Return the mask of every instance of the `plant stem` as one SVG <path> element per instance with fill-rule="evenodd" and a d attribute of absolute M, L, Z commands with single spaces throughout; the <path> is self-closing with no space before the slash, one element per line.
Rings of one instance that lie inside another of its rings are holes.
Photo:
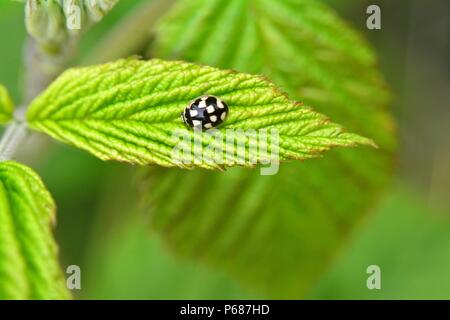
<path fill-rule="evenodd" d="M 75 51 L 76 46 L 78 42 L 78 37 L 68 40 L 62 51 L 56 54 L 53 54 L 42 50 L 37 43 L 37 42 L 30 38 L 27 39 L 24 55 L 23 55 L 25 67 L 25 77 L 24 108 L 44 89 L 62 72 Z"/>
<path fill-rule="evenodd" d="M 28 135 L 27 125 L 22 122 L 13 121 L 7 128 L 0 142 L 0 161 L 5 161 L 10 160 Z"/>
<path fill-rule="evenodd" d="M 52 80 L 62 71 L 69 60 L 72 56 L 76 45 L 76 41 L 71 41 L 63 52 L 57 55 L 52 55 L 41 50 L 33 39 L 28 38 L 24 49 L 25 77 L 25 86 L 22 106 L 16 109 L 13 121 L 7 127 L 4 134 L 0 140 L 0 161 L 6 161 L 12 159 L 29 134 L 25 118 L 25 114 L 29 104 L 41 91 L 45 89 Z"/>

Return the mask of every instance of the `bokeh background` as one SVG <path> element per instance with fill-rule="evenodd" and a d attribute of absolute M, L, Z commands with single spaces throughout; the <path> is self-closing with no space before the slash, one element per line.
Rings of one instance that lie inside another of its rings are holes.
<path fill-rule="evenodd" d="M 371 213 L 356 227 L 337 260 L 306 297 L 316 299 L 383 299 L 422 298 L 450 299 L 450 151 L 449 4 L 446 0 L 422 1 L 418 0 L 398 1 L 334 0 L 326 1 L 347 21 L 367 38 L 379 55 L 380 67 L 394 95 L 391 107 L 398 126 L 399 151 L 393 182 Z M 21 160 L 37 170 L 58 204 L 58 222 L 56 237 L 60 247 L 62 266 L 79 265 L 82 271 L 82 290 L 75 292 L 76 297 L 91 299 L 135 298 L 140 299 L 201 299 L 266 298 L 265 294 L 243 286 L 226 273 L 172 253 L 156 234 L 151 233 L 142 216 L 142 204 L 136 199 L 135 176 L 132 168 L 120 164 L 104 163 L 81 151 L 54 143 L 39 143 L 39 152 L 27 152 L 35 146 L 31 141 L 19 156 Z M 23 76 L 22 54 L 26 35 L 23 22 L 23 4 L 8 0 L 0 0 L 0 82 L 8 87 L 16 101 L 20 101 Z M 100 23 L 86 33 L 83 38 L 78 63 L 85 63 L 100 38 L 124 19 L 143 0 L 123 1 Z M 382 30 L 367 31 L 365 10 L 369 4 L 378 4 L 382 9 Z M 382 272 L 382 290 L 368 290 L 366 286 L 366 267 L 372 264 L 380 265 Z"/>

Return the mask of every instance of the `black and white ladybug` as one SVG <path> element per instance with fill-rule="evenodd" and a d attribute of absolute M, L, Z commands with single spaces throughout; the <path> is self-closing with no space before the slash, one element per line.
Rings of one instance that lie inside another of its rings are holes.
<path fill-rule="evenodd" d="M 228 112 L 228 106 L 225 102 L 218 98 L 214 96 L 209 95 L 205 95 L 196 99 L 189 104 L 180 115 L 185 124 L 192 128 L 196 129 L 207 130 L 211 128 L 216 127 L 222 123 L 226 119 Z"/>

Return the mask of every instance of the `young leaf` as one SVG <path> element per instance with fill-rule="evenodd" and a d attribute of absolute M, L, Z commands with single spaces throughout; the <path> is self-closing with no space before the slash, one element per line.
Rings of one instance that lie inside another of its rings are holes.
<path fill-rule="evenodd" d="M 291 162 L 283 165 L 276 176 L 260 177 L 257 171 L 235 168 L 225 173 L 152 169 L 149 175 L 150 184 L 148 193 L 152 209 L 152 225 L 176 252 L 195 258 L 228 271 L 257 290 L 264 290 L 276 297 L 301 298 L 331 264 L 350 233 L 366 213 L 373 208 L 381 190 L 388 184 L 393 166 L 393 152 L 395 144 L 392 118 L 386 107 L 389 101 L 389 94 L 375 64 L 375 55 L 363 40 L 326 6 L 315 0 L 180 0 L 167 17 L 162 22 L 157 33 L 157 43 L 153 47 L 156 56 L 163 58 L 175 58 L 253 73 L 261 73 L 271 78 L 292 96 L 327 114 L 353 131 L 362 133 L 374 139 L 381 149 L 360 148 L 334 151 L 322 159 L 303 163 Z M 202 189 L 202 201 L 191 201 L 198 197 L 198 189 Z"/>
<path fill-rule="evenodd" d="M 54 222 L 55 206 L 53 200 L 40 179 L 31 169 L 18 163 L 9 161 L 0 163 L 0 300 L 5 299 L 63 299 L 70 298 L 58 264 L 57 255 L 57 249 L 51 233 L 51 226 Z"/>
<path fill-rule="evenodd" d="M 334 146 L 351 146 L 361 143 L 370 145 L 371 141 L 354 134 L 344 132 L 340 126 L 330 122 L 324 116 L 290 99 L 272 83 L 263 77 L 177 61 L 164 61 L 160 60 L 142 61 L 132 58 L 102 65 L 73 69 L 65 72 L 40 96 L 31 105 L 28 112 L 28 122 L 31 127 L 46 133 L 59 140 L 90 152 L 103 160 L 114 160 L 143 165 L 155 164 L 167 167 L 178 166 L 212 168 L 221 168 L 220 164 L 209 161 L 198 161 L 186 164 L 173 157 L 173 149 L 180 145 L 180 135 L 189 138 L 189 155 L 193 157 L 195 150 L 191 146 L 194 139 L 194 130 L 187 128 L 180 118 L 181 113 L 191 100 L 205 94 L 218 96 L 229 105 L 229 116 L 219 130 L 223 135 L 223 141 L 218 143 L 223 147 L 223 155 L 227 151 L 225 147 L 226 139 L 230 134 L 229 129 L 255 130 L 268 129 L 279 132 L 279 155 L 281 160 L 300 159 L 315 157 Z M 214 142 L 214 136 L 203 134 L 204 159 L 214 159 L 215 151 L 207 147 Z M 235 135 L 238 143 L 249 145 L 247 137 Z M 228 157 L 224 159 L 224 166 L 233 166 L 237 163 Z M 251 162 L 247 161 L 242 165 L 251 166 Z M 264 160 L 258 153 L 258 160 Z"/>
<path fill-rule="evenodd" d="M 7 90 L 4 86 L 0 84 L 0 124 L 2 124 L 8 122 L 12 117 L 14 106 L 14 105 L 10 96 Z"/>

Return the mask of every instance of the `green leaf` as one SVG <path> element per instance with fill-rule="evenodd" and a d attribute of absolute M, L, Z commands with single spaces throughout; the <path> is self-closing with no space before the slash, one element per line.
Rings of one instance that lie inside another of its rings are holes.
<path fill-rule="evenodd" d="M 2 124 L 6 123 L 11 120 L 13 112 L 14 106 L 14 105 L 10 96 L 7 90 L 4 86 L 0 84 L 0 124 Z"/>
<path fill-rule="evenodd" d="M 392 117 L 386 107 L 389 101 L 389 94 L 376 65 L 375 55 L 363 40 L 327 7 L 315 0 L 180 0 L 157 30 L 157 43 L 152 47 L 155 55 L 163 58 L 180 59 L 248 72 L 265 74 L 296 98 L 329 115 L 353 131 L 362 133 L 375 141 L 381 149 L 362 148 L 332 151 L 326 158 L 302 163 L 292 162 L 282 166 L 278 175 L 262 178 L 257 172 L 236 168 L 223 173 L 214 173 L 201 171 L 183 172 L 172 170 L 153 170 L 148 174 L 150 203 L 152 208 L 152 224 L 176 252 L 227 270 L 256 290 L 268 292 L 276 297 L 299 298 L 312 287 L 333 262 L 354 227 L 375 204 L 383 188 L 389 183 L 395 145 Z M 192 201 L 198 197 L 198 189 L 202 189 L 202 201 Z"/>
<path fill-rule="evenodd" d="M 57 259 L 57 249 L 51 233 L 51 227 L 55 219 L 55 205 L 49 193 L 38 176 L 32 170 L 25 166 L 14 162 L 9 161 L 0 163 L 0 300 L 7 299 L 65 299 L 71 297 L 65 287 L 65 282 L 62 276 Z"/>
<path fill-rule="evenodd" d="M 267 129 L 279 132 L 279 155 L 281 160 L 313 158 L 334 146 L 352 146 L 362 142 L 370 145 L 371 141 L 354 134 L 344 132 L 341 127 L 328 121 L 325 117 L 290 99 L 272 83 L 262 77 L 177 61 L 164 61 L 160 60 L 142 61 L 133 58 L 106 64 L 69 70 L 62 75 L 40 96 L 31 105 L 28 112 L 28 122 L 31 127 L 46 133 L 59 140 L 90 152 L 103 160 L 114 160 L 143 165 L 156 164 L 167 167 L 179 166 L 186 167 L 221 168 L 221 164 L 207 160 L 214 159 L 215 151 L 207 147 L 215 143 L 223 149 L 224 166 L 235 166 L 237 161 L 225 155 L 227 151 L 227 138 L 232 135 L 228 129 L 256 130 Z M 191 100 L 205 94 L 216 95 L 229 105 L 229 116 L 219 130 L 222 135 L 222 142 L 215 142 L 215 137 L 209 134 L 203 134 L 203 155 L 205 160 L 188 163 L 180 163 L 180 159 L 173 156 L 173 149 L 181 145 L 180 136 L 189 138 L 187 154 L 194 160 L 194 130 L 187 128 L 180 118 L 180 114 Z M 236 142 L 245 144 L 248 151 L 251 141 L 245 136 L 236 136 Z M 256 156 L 259 161 L 268 159 L 262 153 Z M 249 152 L 245 152 L 245 159 L 250 160 Z M 249 160 L 241 165 L 252 166 Z"/>

